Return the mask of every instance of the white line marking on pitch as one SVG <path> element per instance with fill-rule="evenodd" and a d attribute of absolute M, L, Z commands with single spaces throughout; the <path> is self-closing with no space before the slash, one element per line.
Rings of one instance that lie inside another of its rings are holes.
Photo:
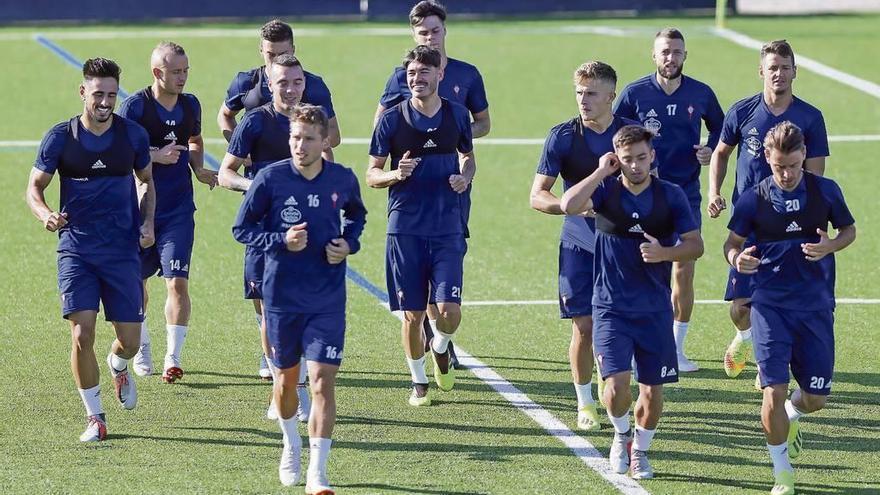
<path fill-rule="evenodd" d="M 54 40 L 88 40 L 133 39 L 202 38 L 257 38 L 259 32 L 258 28 L 196 29 L 183 29 L 166 28 L 153 30 L 132 30 L 128 31 L 112 30 L 61 30 L 41 31 L 41 34 Z M 493 25 L 483 25 L 471 27 L 465 24 L 456 26 L 456 33 L 465 34 L 504 33 L 535 35 L 549 34 L 572 35 L 587 34 L 616 37 L 653 35 L 657 29 L 645 28 L 578 25 L 544 26 Z M 411 29 L 403 27 L 352 27 L 347 26 L 332 28 L 307 27 L 294 29 L 294 37 L 320 37 L 345 35 L 352 36 L 377 36 L 381 37 L 394 36 L 411 37 Z M 0 41 L 10 41 L 29 40 L 36 34 L 32 32 L 22 31 L 9 33 L 0 33 Z"/>
<path fill-rule="evenodd" d="M 850 74 L 831 67 L 798 53 L 797 56 L 797 64 L 798 66 L 846 85 L 859 90 L 869 95 L 880 98 L 880 85 L 860 78 Z M 758 50 L 762 47 L 764 43 L 739 32 L 724 28 L 717 28 L 713 30 L 716 35 L 744 47 Z"/>
<path fill-rule="evenodd" d="M 474 140 L 475 145 L 504 146 L 524 146 L 543 145 L 545 139 L 541 138 L 479 138 Z M 829 142 L 875 142 L 880 141 L 880 134 L 868 134 L 866 135 L 847 135 L 829 136 Z M 0 140 L 0 148 L 29 148 L 39 146 L 40 140 Z M 364 145 L 370 143 L 370 138 L 343 138 L 342 145 Z M 216 145 L 227 145 L 227 140 L 220 138 L 205 138 L 204 140 L 207 144 Z"/>
<path fill-rule="evenodd" d="M 547 432 L 565 445 L 586 465 L 591 468 L 621 493 L 628 495 L 649 495 L 651 494 L 635 481 L 627 476 L 613 472 L 605 456 L 600 452 L 587 440 L 574 432 L 563 423 L 490 367 L 466 351 L 456 342 L 455 347 L 460 361 L 466 366 L 467 370 L 499 394 L 515 407 L 534 421 Z M 401 321 L 404 315 L 399 311 L 391 311 L 392 315 Z M 379 305 L 389 310 L 389 304 L 380 302 Z"/>
<path fill-rule="evenodd" d="M 556 305 L 560 302 L 557 300 L 489 300 L 485 301 L 463 301 L 461 306 L 510 306 L 533 305 Z M 868 305 L 880 304 L 880 299 L 848 298 L 839 298 L 835 301 L 839 304 Z M 729 301 L 719 300 L 696 300 L 694 304 L 710 305 L 727 304 Z"/>

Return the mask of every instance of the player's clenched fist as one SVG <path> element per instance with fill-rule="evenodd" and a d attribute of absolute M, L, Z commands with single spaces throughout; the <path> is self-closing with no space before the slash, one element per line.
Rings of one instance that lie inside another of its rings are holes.
<path fill-rule="evenodd" d="M 645 263 L 657 263 L 665 261 L 667 260 L 663 256 L 665 248 L 661 245 L 657 239 L 646 233 L 643 234 L 648 241 L 640 244 L 640 250 L 642 258 Z"/>
<path fill-rule="evenodd" d="M 717 218 L 722 211 L 726 209 L 726 201 L 722 196 L 718 195 L 710 195 L 709 202 L 707 207 L 707 211 L 711 218 Z"/>
<path fill-rule="evenodd" d="M 140 227 L 140 231 L 139 244 L 141 248 L 146 249 L 155 244 L 155 235 L 154 226 L 152 222 L 144 222 Z"/>
<path fill-rule="evenodd" d="M 410 158 L 410 151 L 406 151 L 405 153 L 398 163 L 397 174 L 397 179 L 401 181 L 406 179 L 411 175 L 421 159 L 419 158 Z"/>
<path fill-rule="evenodd" d="M 342 238 L 337 238 L 331 240 L 325 247 L 327 259 L 330 264 L 340 264 L 350 253 L 350 248 L 346 240 Z"/>
<path fill-rule="evenodd" d="M 455 192 L 460 194 L 465 192 L 469 186 L 470 182 L 465 176 L 458 174 L 454 174 L 449 176 L 449 182 L 451 187 Z"/>
<path fill-rule="evenodd" d="M 307 224 L 308 223 L 304 222 L 299 224 L 294 225 L 287 230 L 285 240 L 287 249 L 293 252 L 297 252 L 305 249 L 308 240 L 308 236 L 306 228 Z"/>
<path fill-rule="evenodd" d="M 748 274 L 752 274 L 756 273 L 761 262 L 760 258 L 753 256 L 758 248 L 755 246 L 750 246 L 739 253 L 734 259 L 734 267 L 739 273 Z"/>
<path fill-rule="evenodd" d="M 67 218 L 67 213 L 51 212 L 43 221 L 45 227 L 49 232 L 54 232 L 65 226 L 68 223 Z"/>

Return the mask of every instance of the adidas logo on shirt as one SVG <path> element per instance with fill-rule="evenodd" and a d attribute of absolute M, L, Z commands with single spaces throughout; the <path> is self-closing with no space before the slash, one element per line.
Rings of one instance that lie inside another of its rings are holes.
<path fill-rule="evenodd" d="M 629 232 L 636 233 L 641 233 L 643 234 L 644 232 L 640 224 L 636 224 L 630 228 L 629 231 Z"/>
<path fill-rule="evenodd" d="M 285 206 L 294 206 L 298 205 L 298 203 L 295 198 L 294 196 L 290 196 L 284 203 Z"/>
<path fill-rule="evenodd" d="M 423 148 L 435 148 L 438 146 L 432 141 L 434 140 L 430 139 L 423 145 Z"/>
<path fill-rule="evenodd" d="M 106 167 L 106 165 L 99 159 L 92 165 L 91 169 L 105 169 Z"/>
<path fill-rule="evenodd" d="M 650 109 L 646 115 L 646 117 L 657 117 L 657 114 L 654 109 Z"/>
<path fill-rule="evenodd" d="M 786 229 L 787 234 L 788 233 L 793 232 L 800 232 L 802 229 L 797 223 L 796 221 L 792 221 L 788 226 Z"/>
<path fill-rule="evenodd" d="M 173 130 L 164 137 L 165 140 L 170 141 L 176 141 L 177 139 L 176 135 Z"/>
<path fill-rule="evenodd" d="M 750 135 L 754 136 L 755 135 L 759 135 L 759 134 L 758 130 L 754 127 L 752 127 L 748 132 L 747 134 Z"/>

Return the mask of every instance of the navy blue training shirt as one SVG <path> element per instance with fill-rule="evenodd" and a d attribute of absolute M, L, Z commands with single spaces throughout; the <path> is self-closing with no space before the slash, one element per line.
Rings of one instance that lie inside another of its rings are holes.
<path fill-rule="evenodd" d="M 267 165 L 290 157 L 289 137 L 290 127 L 289 118 L 282 113 L 274 111 L 269 104 L 247 112 L 233 132 L 226 152 L 240 158 L 250 157 L 252 161 L 251 165 L 245 169 L 244 177 L 252 179 L 261 168 Z"/>
<path fill-rule="evenodd" d="M 642 236 L 633 238 L 611 235 L 597 228 L 594 269 L 595 275 L 593 301 L 593 306 L 629 312 L 650 312 L 671 311 L 671 262 L 644 263 L 639 246 L 648 240 Z M 651 178 L 652 184 L 638 195 L 633 194 L 621 186 L 619 177 L 607 177 L 592 195 L 593 208 L 598 215 L 609 211 L 612 206 L 608 200 L 610 189 L 617 186 L 621 188 L 619 199 L 620 205 L 627 216 L 636 219 L 647 219 L 655 205 L 655 191 L 662 193 L 666 205 L 668 218 L 661 219 L 671 224 L 675 234 L 680 235 L 698 229 L 686 196 L 679 186 L 661 179 Z M 663 246 L 673 246 L 676 241 L 676 235 L 670 235 L 657 239 Z"/>
<path fill-rule="evenodd" d="M 764 154 L 763 141 L 768 131 L 777 124 L 784 121 L 790 121 L 799 127 L 803 133 L 807 153 L 806 158 L 825 157 L 830 155 L 825 123 L 822 114 L 818 109 L 794 96 L 790 106 L 781 114 L 775 117 L 764 102 L 763 93 L 739 101 L 732 106 L 725 117 L 720 140 L 730 146 L 738 146 L 736 166 L 736 186 L 733 192 L 732 201 L 735 205 L 740 194 L 772 174 Z"/>
<path fill-rule="evenodd" d="M 191 170 L 189 164 L 189 149 L 180 152 L 179 160 L 172 165 L 156 164 L 153 168 L 153 180 L 156 193 L 156 202 L 155 219 L 160 219 L 177 215 L 191 214 L 195 209 Z M 184 105 L 188 105 L 192 109 L 194 121 L 190 137 L 201 135 L 201 107 L 197 98 L 190 94 L 180 94 L 177 104 L 170 112 L 157 101 L 148 99 L 141 91 L 125 99 L 120 106 L 119 115 L 139 123 L 146 128 L 144 120 L 144 109 L 146 104 L 153 105 L 161 121 L 172 127 L 184 121 Z M 164 134 L 155 137 L 148 128 L 148 134 L 152 142 L 156 143 L 157 139 L 164 142 L 162 146 L 175 142 L 179 136 Z M 186 99 L 185 103 L 180 99 Z"/>
<path fill-rule="evenodd" d="M 410 177 L 389 187 L 388 216 L 387 233 L 432 236 L 463 234 L 466 228 L 463 205 L 463 195 L 455 192 L 449 184 L 449 176 L 460 173 L 458 152 L 469 153 L 473 148 L 469 113 L 463 106 L 444 100 L 441 110 L 431 117 L 426 116 L 414 109 L 409 101 L 386 110 L 381 116 L 374 130 L 370 148 L 370 155 L 378 157 L 391 157 L 391 170 L 396 169 L 403 152 L 395 149 L 396 135 L 425 135 L 420 139 L 413 138 L 412 142 L 397 144 L 407 148 L 413 157 L 420 157 L 421 160 Z M 441 140 L 450 143 L 451 147 L 444 153 L 432 153 L 433 149 L 441 144 Z M 401 111 L 407 111 L 412 124 L 411 129 L 403 115 Z"/>
<path fill-rule="evenodd" d="M 832 253 L 815 262 L 807 260 L 801 248 L 801 243 L 814 243 L 820 240 L 815 228 L 827 231 L 829 221 L 836 230 L 855 223 L 838 185 L 832 180 L 805 172 L 802 180 L 793 191 L 788 192 L 779 187 L 771 176 L 745 191 L 736 203 L 728 228 L 739 236 L 747 238 L 754 236 L 757 248 L 755 256 L 762 260 L 754 277 L 755 289 L 751 299 L 753 303 L 763 304 L 795 310 L 822 310 L 834 308 L 835 261 Z"/>
<path fill-rule="evenodd" d="M 234 111 L 250 110 L 273 100 L 268 84 L 268 79 L 265 72 L 265 65 L 246 72 L 239 72 L 233 79 L 228 87 L 225 102 L 227 108 Z M 305 87 L 301 102 L 323 107 L 329 118 L 333 118 L 335 113 L 329 88 L 320 76 L 304 71 L 305 79 Z M 246 98 L 249 92 L 255 88 L 255 84 L 259 84 L 258 98 Z"/>
<path fill-rule="evenodd" d="M 572 151 L 572 141 L 578 133 L 572 120 L 552 127 L 546 139 L 536 173 L 551 177 L 563 176 L 563 193 L 585 177 L 584 172 L 567 169 L 568 158 Z M 595 234 L 595 219 L 577 215 L 565 215 L 563 222 L 560 242 L 570 242 L 591 253 L 594 252 Z M 614 151 L 612 139 L 615 133 L 623 126 L 637 124 L 639 122 L 615 116 L 610 126 L 603 133 L 598 133 L 583 125 L 583 139 L 588 151 L 593 154 L 594 162 L 590 164 L 593 169 L 598 165 L 598 159 L 606 153 Z"/>
<path fill-rule="evenodd" d="M 144 169 L 150 164 L 149 138 L 142 126 L 114 114 L 112 126 L 98 137 L 83 127 L 78 117 L 56 125 L 46 133 L 39 148 L 34 167 L 48 174 L 60 173 L 60 212 L 67 214 L 68 224 L 58 231 L 59 239 L 58 251 L 89 255 L 111 254 L 136 252 L 141 221 L 132 171 Z"/>
<path fill-rule="evenodd" d="M 346 261 L 333 265 L 327 261 L 325 247 L 331 239 L 342 237 L 346 240 L 353 255 L 360 249 L 359 239 L 365 225 L 367 212 L 363 204 L 356 176 L 350 169 L 336 163 L 324 161 L 322 171 L 311 180 L 304 178 L 288 159 L 270 165 L 258 172 L 244 199 L 232 230 L 237 241 L 267 253 L 263 281 L 263 305 L 270 310 L 312 314 L 345 312 L 345 285 Z M 308 242 L 305 248 L 297 253 L 286 249 L 286 232 L 292 225 L 307 223 Z"/>
<path fill-rule="evenodd" d="M 724 114 L 715 94 L 709 86 L 682 74 L 680 86 L 668 96 L 657 81 L 656 74 L 650 74 L 626 86 L 615 103 L 615 114 L 639 121 L 646 128 L 656 134 L 652 142 L 657 154 L 659 176 L 681 186 L 691 200 L 699 201 L 700 197 L 699 176 L 701 167 L 696 157 L 696 151 L 692 146 L 701 144 L 701 129 L 704 121 L 709 133 L 707 147 L 714 149 L 718 142 L 723 124 Z"/>

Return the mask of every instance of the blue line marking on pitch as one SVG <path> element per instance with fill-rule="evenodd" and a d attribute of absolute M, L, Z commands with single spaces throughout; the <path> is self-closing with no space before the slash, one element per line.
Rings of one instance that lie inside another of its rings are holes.
<path fill-rule="evenodd" d="M 83 62 L 79 60 L 72 54 L 57 44 L 42 35 L 38 34 L 34 36 L 34 40 L 51 51 L 60 58 L 74 68 L 81 70 Z M 205 152 L 204 159 L 213 170 L 218 170 L 220 165 L 219 161 L 209 153 Z M 123 100 L 128 98 L 129 94 L 121 85 L 118 94 Z"/>
<path fill-rule="evenodd" d="M 372 283 L 366 278 L 353 269 L 349 267 L 347 269 L 347 275 L 349 279 L 362 288 L 384 303 L 389 303 L 389 296 L 381 289 Z"/>
<path fill-rule="evenodd" d="M 79 60 L 72 54 L 54 42 L 41 35 L 35 35 L 34 40 L 51 51 L 64 61 L 76 69 L 81 70 L 83 62 Z M 367 279 L 356 271 L 351 268 L 347 268 L 347 275 L 349 279 L 384 303 L 389 303 L 388 295 L 381 289 L 373 284 Z M 211 168 L 218 171 L 220 164 L 217 159 L 205 151 L 204 158 Z M 127 98 L 129 95 L 120 85 L 119 94 L 123 99 Z"/>

